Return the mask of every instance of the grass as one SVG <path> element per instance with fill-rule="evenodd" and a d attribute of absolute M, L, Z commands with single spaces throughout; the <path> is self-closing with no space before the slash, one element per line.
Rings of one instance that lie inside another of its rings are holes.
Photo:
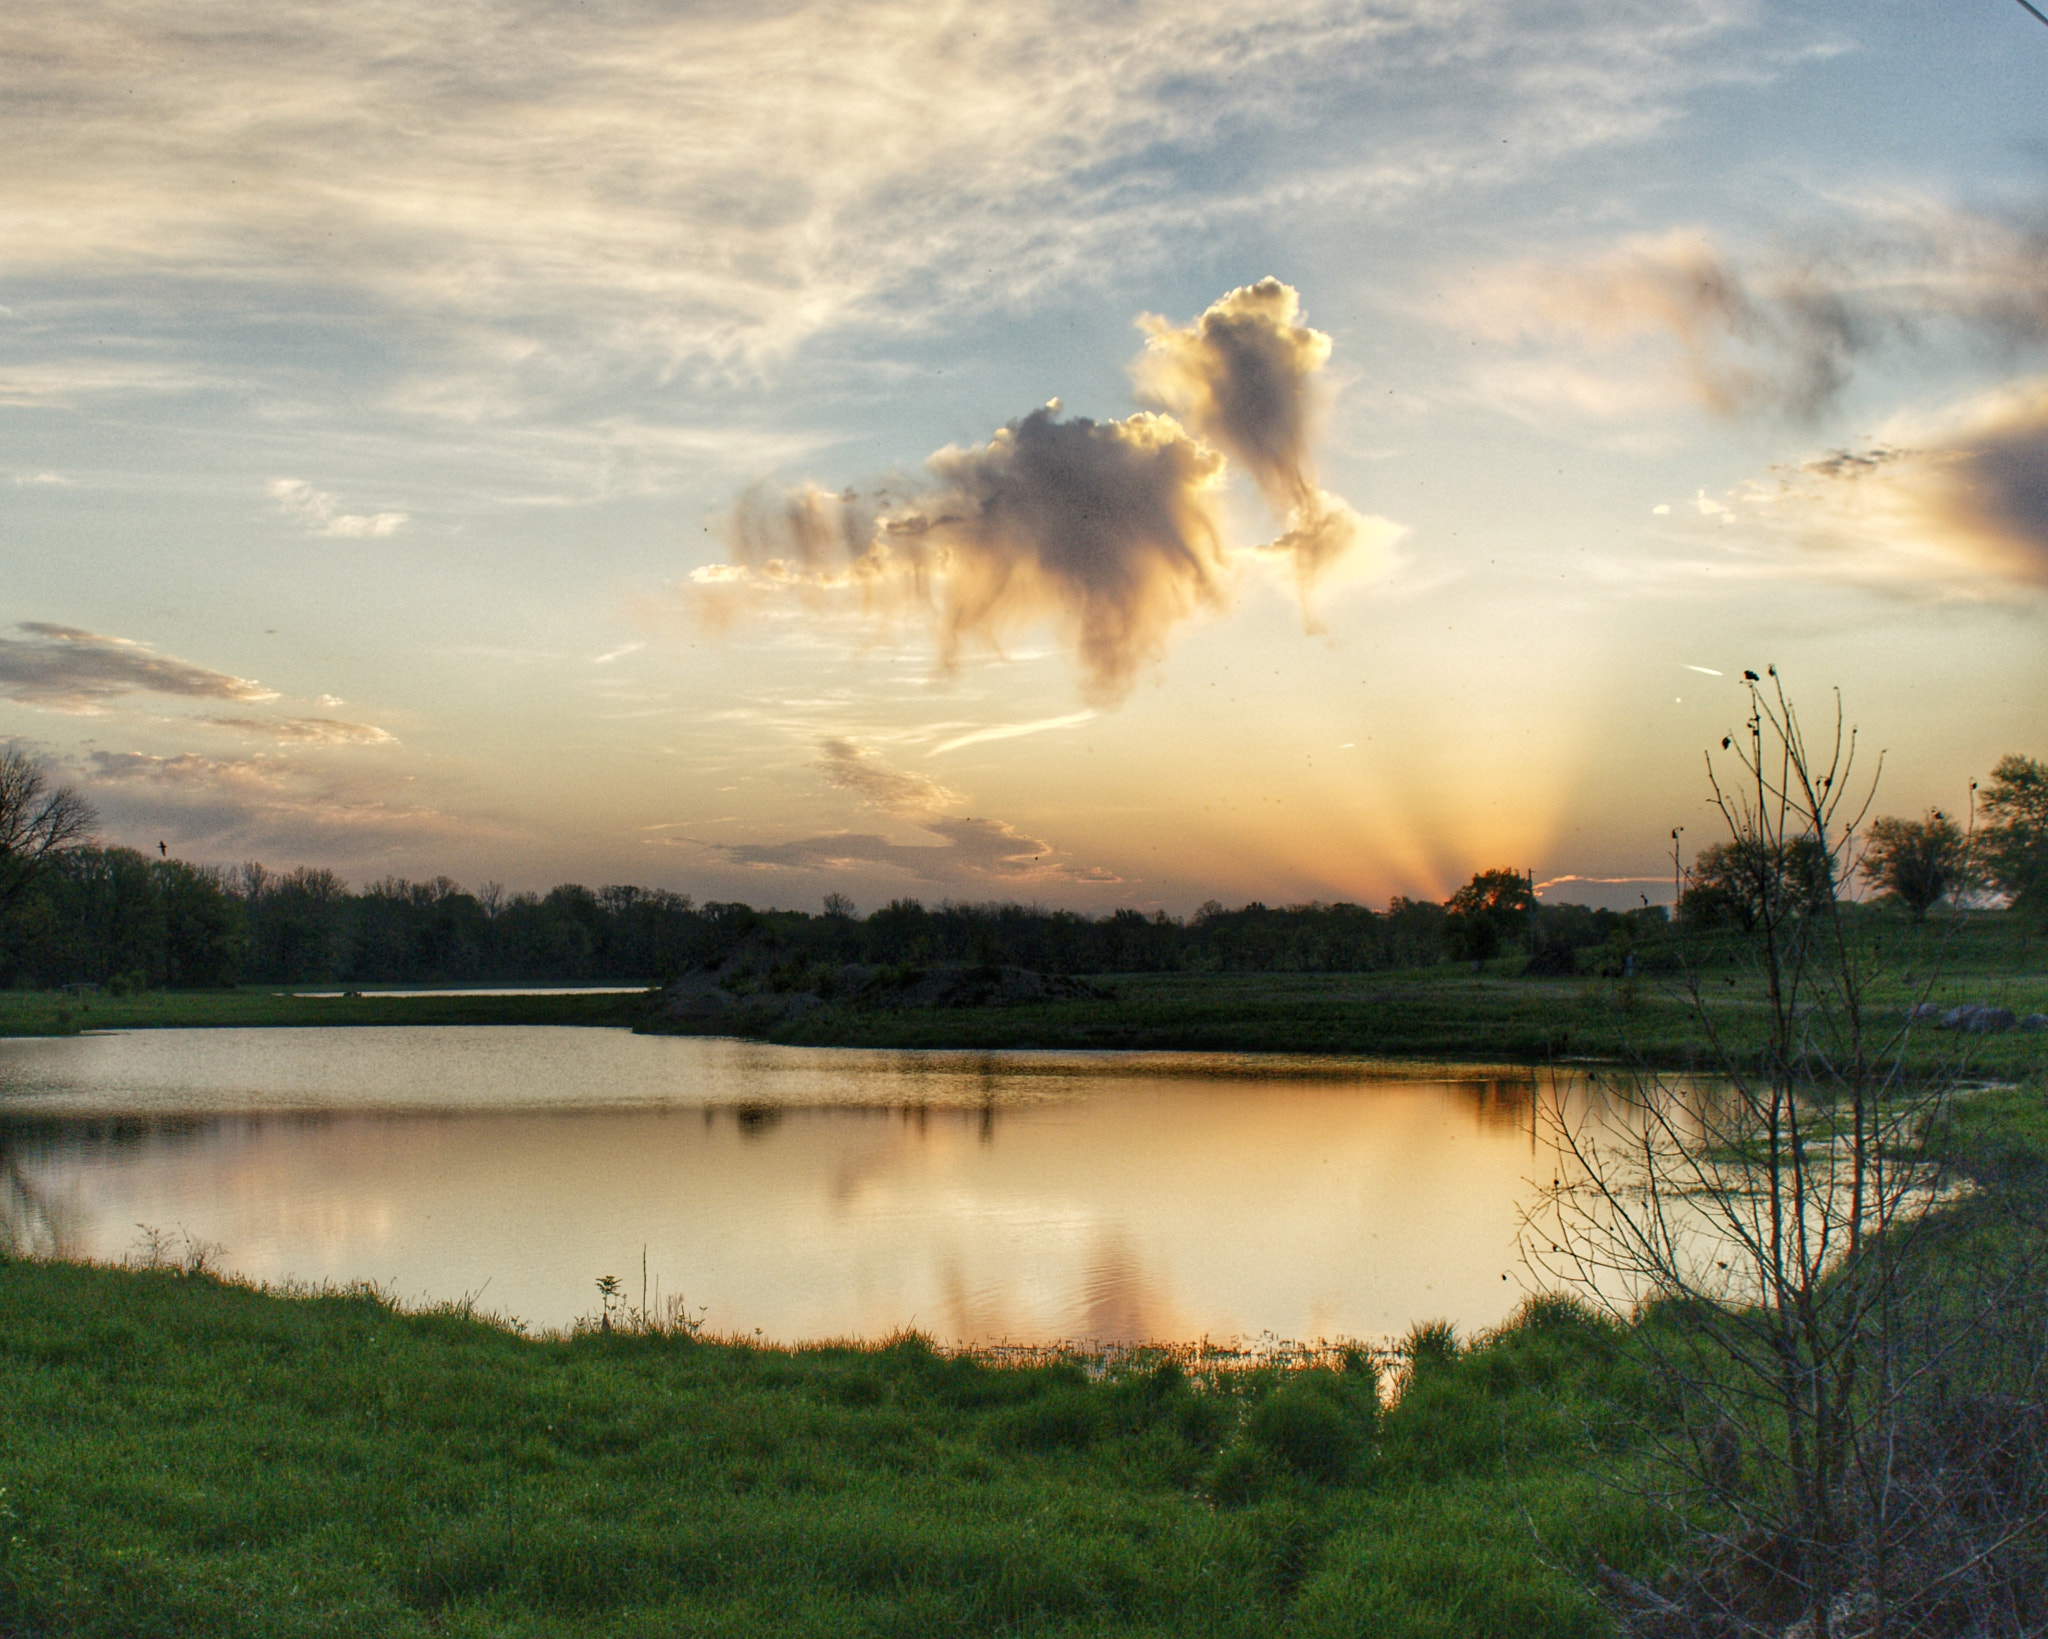
<path fill-rule="evenodd" d="M 1512 1064 L 1591 1058 L 1687 1069 L 1715 1064 L 1697 1012 L 1673 975 L 1650 975 L 1631 980 L 1523 977 L 1505 970 L 1512 962 L 1475 976 L 1466 967 L 1442 966 L 1385 974 L 1138 974 L 1113 978 L 1114 999 L 939 1010 L 821 1009 L 770 1029 L 767 1039 L 797 1044 L 888 1047 L 1146 1049 L 1355 1054 Z M 1930 1075 L 1946 1073 L 1965 1059 L 1973 1074 L 2021 1075 L 2048 1063 L 2048 1031 L 1966 1038 L 1922 1027 L 1907 1056 L 1909 1067 Z M 1954 972 L 1933 987 L 1892 977 L 1873 990 L 1871 1005 L 1898 1021 L 1915 1001 L 1992 1000 L 2019 1012 L 2048 1011 L 2048 974 Z M 1737 969 L 1710 971 L 1702 988 L 1706 1011 L 1727 1041 L 1738 1044 L 1760 1035 L 1764 1000 L 1757 981 Z"/>
<path fill-rule="evenodd" d="M 1683 1068 L 1716 1067 L 1696 1009 L 1676 972 L 1646 972 L 1634 978 L 1523 976 L 1517 955 L 1493 962 L 1479 975 L 1458 964 L 1369 974 L 1176 972 L 1109 976 L 1106 998 L 957 1009 L 896 1009 L 829 1006 L 766 1028 L 766 1039 L 797 1045 L 972 1049 L 1033 1048 L 1309 1053 L 1511 1064 L 1583 1059 Z M 643 994 L 494 997 L 481 995 L 301 997 L 271 986 L 72 998 L 56 993 L 0 992 L 0 1036 L 66 1034 L 83 1029 L 380 1024 L 560 1024 L 696 1030 L 651 1015 Z M 2048 937 L 2035 937 L 2004 913 L 1973 913 L 1953 923 L 1937 915 L 1918 927 L 1890 907 L 1850 907 L 1853 936 L 1881 976 L 1868 998 L 1881 1020 L 1898 1021 L 1913 1003 L 1992 1002 L 2021 1014 L 2048 1012 Z M 1907 1069 L 1922 1075 L 2026 1076 L 2048 1064 L 2048 1031 L 1963 1037 L 1922 1026 L 1906 1054 Z M 1710 936 L 1698 947 L 1704 1013 L 1735 1049 L 1758 1037 L 1763 1017 L 1760 984 L 1738 959 L 1739 935 Z"/>
<path fill-rule="evenodd" d="M 609 994 L 575 993 L 535 996 L 496 996 L 456 992 L 433 996 L 391 996 L 371 990 L 358 995 L 300 996 L 276 988 L 244 987 L 230 990 L 151 991 L 119 996 L 99 992 L 76 997 L 59 992 L 0 991 L 0 1037 L 66 1035 L 85 1030 L 172 1028 L 524 1024 L 630 1026 L 645 1014 L 648 1004 L 644 993 Z"/>
<path fill-rule="evenodd" d="M 966 1049 L 1036 1048 L 1306 1053 L 1510 1064 L 1585 1059 L 1685 1068 L 1713 1064 L 1693 1006 L 1670 975 L 1648 975 L 1633 980 L 1521 977 L 1505 962 L 1479 975 L 1452 965 L 1381 974 L 1141 974 L 1114 977 L 1109 998 L 978 1008 L 903 1010 L 828 1007 L 772 1028 L 766 1039 L 797 1045 Z M 435 996 L 305 996 L 245 986 L 234 990 L 72 996 L 46 992 L 0 992 L 0 1036 L 57 1035 L 108 1029 L 446 1024 L 645 1026 L 650 1004 L 644 993 L 495 996 L 456 992 Z M 1965 1037 L 1921 1027 L 1908 1054 L 1909 1068 L 1934 1076 L 1964 1065 L 1973 1076 L 2022 1076 L 2048 1064 L 2048 1031 Z M 1872 1005 L 1895 1018 L 1928 994 L 1944 1005 L 1988 999 L 2021 1013 L 2048 1011 L 2048 975 L 1965 967 L 1929 988 L 1900 975 L 1875 990 Z M 1704 988 L 1708 1011 L 1729 1041 L 1753 1036 L 1763 1016 L 1756 982 L 1733 969 L 1709 972 Z"/>
<path fill-rule="evenodd" d="M 1642 1451 L 1671 1408 L 1626 1330 L 1559 1299 L 1534 1301 L 1501 1330 L 1462 1345 L 1444 1326 L 1420 1326 L 1399 1354 L 1245 1365 L 1188 1349 L 1016 1360 L 942 1354 L 921 1340 L 786 1349 L 632 1329 L 533 1339 L 459 1310 L 404 1314 L 369 1290 L 285 1296 L 170 1268 L 122 1269 L 0 1260 L 0 1635 L 410 1635 L 1360 1635 L 1391 1639 L 1560 1639 L 1613 1631 L 1589 1584 L 1599 1561 L 1647 1579 L 1683 1550 L 1670 1515 L 1653 1506 Z M 2048 1112 L 2039 1075 L 1964 1098 L 1941 1139 L 1977 1186 L 1947 1206 L 1934 1245 L 1954 1269 L 2003 1266 L 2048 1199 Z"/>
<path fill-rule="evenodd" d="M 1007 1365 L 939 1353 L 914 1336 L 872 1348 L 777 1349 L 622 1331 L 533 1340 L 461 1313 L 401 1314 L 369 1292 L 281 1298 L 199 1275 L 19 1262 L 0 1265 L 0 1506 L 0 1632 L 23 1635 L 1177 1634 L 1588 1635 L 1603 1625 L 1577 1574 L 1595 1554 L 1640 1567 L 1661 1547 L 1640 1511 L 1587 1472 L 1588 1453 L 1615 1452 L 1645 1396 L 1611 1328 L 1555 1303 L 1431 1368 L 1381 1417 L 1371 1364 L 1215 1369 L 1165 1353 Z"/>

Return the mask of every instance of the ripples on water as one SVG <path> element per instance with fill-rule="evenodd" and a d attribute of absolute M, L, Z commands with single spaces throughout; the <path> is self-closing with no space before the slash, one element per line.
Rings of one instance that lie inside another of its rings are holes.
<path fill-rule="evenodd" d="M 652 1296 L 680 1293 L 720 1331 L 790 1340 L 881 1335 L 911 1325 L 951 1342 L 1380 1337 L 1440 1315 L 1469 1330 L 1504 1317 L 1528 1284 L 1515 1250 L 1523 1210 L 1552 1172 L 1538 1101 L 1585 1101 L 1585 1084 L 1483 1072 L 1396 1073 L 1347 1061 L 1190 1054 L 928 1053 L 817 1049 L 552 1027 L 366 1027 L 346 1029 L 163 1031 L 0 1044 L 0 1125 L 15 1215 L 73 1255 L 118 1259 L 135 1247 L 140 1223 L 224 1247 L 223 1268 L 264 1281 L 374 1281 L 408 1301 L 483 1293 L 479 1306 L 552 1328 L 594 1311 L 596 1276 L 617 1274 L 637 1302 L 643 1246 Z"/>

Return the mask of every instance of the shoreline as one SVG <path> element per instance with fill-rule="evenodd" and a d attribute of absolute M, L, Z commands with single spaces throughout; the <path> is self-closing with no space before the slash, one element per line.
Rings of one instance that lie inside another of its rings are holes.
<path fill-rule="evenodd" d="M 268 988 L 74 997 L 51 993 L 0 993 L 0 1037 L 45 1037 L 114 1030 L 459 1025 L 558 1025 L 757 1040 L 790 1046 L 977 1051 L 1032 1050 L 1224 1053 L 1512 1066 L 1613 1067 L 1707 1073 L 1739 1060 L 1761 1015 L 1761 999 L 1748 979 L 1718 975 L 1699 1008 L 1675 981 L 1544 978 L 1439 967 L 1378 974 L 1136 974 L 1109 976 L 1101 995 L 1000 1005 L 924 1008 L 826 1006 L 792 1016 L 693 1020 L 662 1017 L 659 991 L 561 991 L 537 995 L 493 995 L 482 989 L 421 994 L 294 995 Z M 1905 1064 L 1915 1075 L 2026 1075 L 2048 1066 L 2048 1033 L 2015 1030 L 1981 1037 L 1919 1025 L 1905 1038 Z M 2048 975 L 2006 972 L 1951 975 L 1930 994 L 1942 1006 L 1994 997 L 2020 1014 L 2048 1009 Z M 1869 997 L 1874 1016 L 1903 1031 L 1907 1009 L 1931 993 L 1899 984 L 1879 987 Z M 1718 1048 L 1701 1028 L 1703 1013 L 1720 1037 Z"/>

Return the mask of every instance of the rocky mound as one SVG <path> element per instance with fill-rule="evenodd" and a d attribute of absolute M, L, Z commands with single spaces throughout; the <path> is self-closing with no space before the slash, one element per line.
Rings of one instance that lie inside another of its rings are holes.
<path fill-rule="evenodd" d="M 1063 999 L 1105 999 L 1113 993 L 1083 980 L 1013 966 L 946 963 L 897 968 L 865 964 L 803 965 L 763 963 L 758 952 L 738 952 L 715 969 L 688 973 L 665 989 L 658 1017 L 680 1024 L 728 1024 L 735 1028 L 757 1029 L 832 1004 L 874 1009 L 933 1009 L 1013 1005 Z"/>

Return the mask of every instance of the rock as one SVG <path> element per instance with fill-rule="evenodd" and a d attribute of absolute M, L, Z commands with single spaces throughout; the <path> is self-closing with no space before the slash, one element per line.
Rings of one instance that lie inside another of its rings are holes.
<path fill-rule="evenodd" d="M 996 1006 L 1057 999 L 1093 999 L 1106 994 L 1100 988 L 1082 980 L 1016 967 L 937 963 L 929 968 L 909 970 L 874 969 L 858 992 L 858 1001 L 864 1005 L 909 1009 Z"/>
<path fill-rule="evenodd" d="M 1942 1018 L 1944 1010 L 1939 1004 L 1932 1002 L 1922 1002 L 1909 1009 L 1906 1015 L 1908 1022 L 1939 1022 Z"/>
<path fill-rule="evenodd" d="M 1973 1003 L 1955 1007 L 1944 1013 L 1940 1021 L 1943 1028 L 1978 1034 L 2002 1032 L 2014 1028 L 2017 1020 L 2011 1010 L 1983 1003 Z"/>
<path fill-rule="evenodd" d="M 681 1020 L 708 1020 L 727 1016 L 737 1007 L 737 998 L 721 986 L 713 976 L 706 974 L 690 974 L 676 981 L 667 988 L 662 1007 L 663 1015 Z"/>
<path fill-rule="evenodd" d="M 1006 1005 L 1060 999 L 1105 999 L 1113 993 L 1086 981 L 1017 967 L 953 963 L 903 969 L 855 964 L 809 966 L 775 962 L 775 953 L 746 949 L 714 968 L 687 974 L 667 987 L 659 1016 L 676 1029 L 708 1025 L 738 1034 L 756 1034 L 834 1002 L 859 1008 L 934 1009 Z"/>
<path fill-rule="evenodd" d="M 1877 1632 L 1884 1613 L 1883 1603 L 1873 1589 L 1863 1587 L 1837 1597 L 1829 1606 L 1829 1631 L 1839 1639 L 1860 1639 Z M 1810 1613 L 1784 1629 L 1782 1639 L 1811 1639 L 1817 1628 Z"/>
<path fill-rule="evenodd" d="M 2048 1013 L 2031 1013 L 2021 1018 L 2018 1022 L 2017 1028 L 2030 1031 L 2041 1031 L 2048 1030 Z"/>

